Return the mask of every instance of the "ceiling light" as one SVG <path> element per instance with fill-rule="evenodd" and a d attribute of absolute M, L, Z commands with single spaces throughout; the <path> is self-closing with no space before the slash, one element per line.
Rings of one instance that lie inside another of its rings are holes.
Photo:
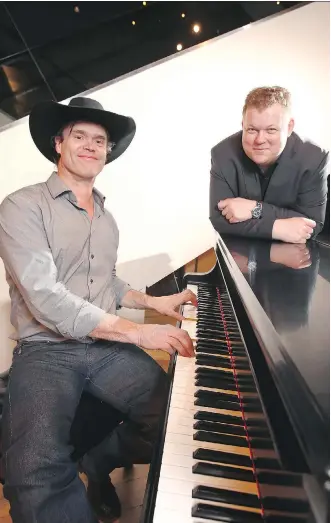
<path fill-rule="evenodd" d="M 182 13 L 181 16 L 183 18 L 185 18 L 186 14 L 185 16 L 185 13 Z"/>
<path fill-rule="evenodd" d="M 277 1 L 277 5 L 280 5 L 280 1 Z"/>
<path fill-rule="evenodd" d="M 136 22 L 134 21 L 132 21 L 132 25 L 136 25 Z"/>
<path fill-rule="evenodd" d="M 183 45 L 180 43 L 178 44 L 177 45 L 177 51 L 181 51 L 183 49 Z"/>
<path fill-rule="evenodd" d="M 196 23 L 193 27 L 193 31 L 196 33 L 200 32 L 200 26 L 197 24 Z"/>
<path fill-rule="evenodd" d="M 143 5 L 146 6 L 147 4 L 146 0 L 145 2 L 144 0 Z"/>
<path fill-rule="evenodd" d="M 80 11 L 79 7 L 77 6 L 75 6 L 74 9 L 75 13 L 79 13 Z"/>

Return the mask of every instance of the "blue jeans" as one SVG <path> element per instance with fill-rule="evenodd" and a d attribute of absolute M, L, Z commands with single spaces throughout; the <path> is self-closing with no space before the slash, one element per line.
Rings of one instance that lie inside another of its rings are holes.
<path fill-rule="evenodd" d="M 58 343 L 48 342 L 20 342 L 15 349 L 3 414 L 3 461 L 5 473 L 4 495 L 10 501 L 13 523 L 98 523 L 86 498 L 85 488 L 78 475 L 77 466 L 71 458 L 73 450 L 70 440 L 70 431 L 77 407 L 84 390 L 123 413 L 124 422 L 119 424 L 112 433 L 84 457 L 84 469 L 92 479 L 97 480 L 107 476 L 114 468 L 135 463 L 149 463 L 168 389 L 168 377 L 158 364 L 143 351 L 134 345 L 99 340 L 91 345 L 72 341 Z"/>

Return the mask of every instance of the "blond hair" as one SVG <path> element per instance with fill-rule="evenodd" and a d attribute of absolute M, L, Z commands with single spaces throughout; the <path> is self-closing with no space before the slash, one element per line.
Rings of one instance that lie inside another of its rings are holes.
<path fill-rule="evenodd" d="M 250 91 L 245 99 L 245 103 L 243 109 L 243 116 L 249 106 L 257 109 L 261 111 L 277 103 L 286 109 L 291 110 L 291 93 L 286 89 L 282 87 L 276 86 L 271 87 L 262 87 L 256 88 Z"/>

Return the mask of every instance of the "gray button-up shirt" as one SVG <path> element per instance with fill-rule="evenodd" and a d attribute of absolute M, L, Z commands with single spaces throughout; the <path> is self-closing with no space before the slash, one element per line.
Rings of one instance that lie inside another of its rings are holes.
<path fill-rule="evenodd" d="M 119 237 L 118 229 L 114 218 L 104 207 L 105 196 L 93 188 L 94 202 L 94 216 L 92 221 L 86 211 L 79 207 L 75 196 L 54 171 L 47 182 L 37 184 L 23 188 L 6 197 L 0 206 L 0 255 L 4 262 L 11 300 L 11 322 L 17 331 L 13 339 L 45 340 L 60 341 L 67 339 L 75 339 L 86 342 L 93 342 L 88 335 L 99 323 L 106 313 L 115 314 L 123 296 L 131 287 L 116 276 L 115 268 Z"/>

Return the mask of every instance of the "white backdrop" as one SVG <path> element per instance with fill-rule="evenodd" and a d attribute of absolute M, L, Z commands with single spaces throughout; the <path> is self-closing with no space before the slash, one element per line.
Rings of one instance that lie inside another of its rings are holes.
<path fill-rule="evenodd" d="M 267 19 L 202 44 L 88 93 L 103 104 L 105 108 L 134 117 L 137 124 L 136 137 L 127 152 L 119 159 L 105 168 L 95 184 L 107 197 L 106 204 L 117 220 L 120 231 L 120 244 L 117 273 L 137 289 L 144 289 L 214 245 L 214 234 L 208 219 L 208 202 L 210 155 L 211 147 L 240 128 L 242 107 L 248 90 L 261 85 L 281 85 L 292 91 L 296 120 L 296 131 L 311 138 L 328 149 L 330 144 L 329 3 L 316 2 L 279 16 Z M 52 166 L 36 149 L 29 135 L 28 119 L 25 118 L 0 131 L 0 168 L 1 172 L 0 199 L 20 187 L 45 180 L 52 171 Z M 8 367 L 11 356 L 11 343 L 7 338 L 12 329 L 9 323 L 9 298 L 3 268 L 1 263 L 0 278 L 0 371 Z"/>

